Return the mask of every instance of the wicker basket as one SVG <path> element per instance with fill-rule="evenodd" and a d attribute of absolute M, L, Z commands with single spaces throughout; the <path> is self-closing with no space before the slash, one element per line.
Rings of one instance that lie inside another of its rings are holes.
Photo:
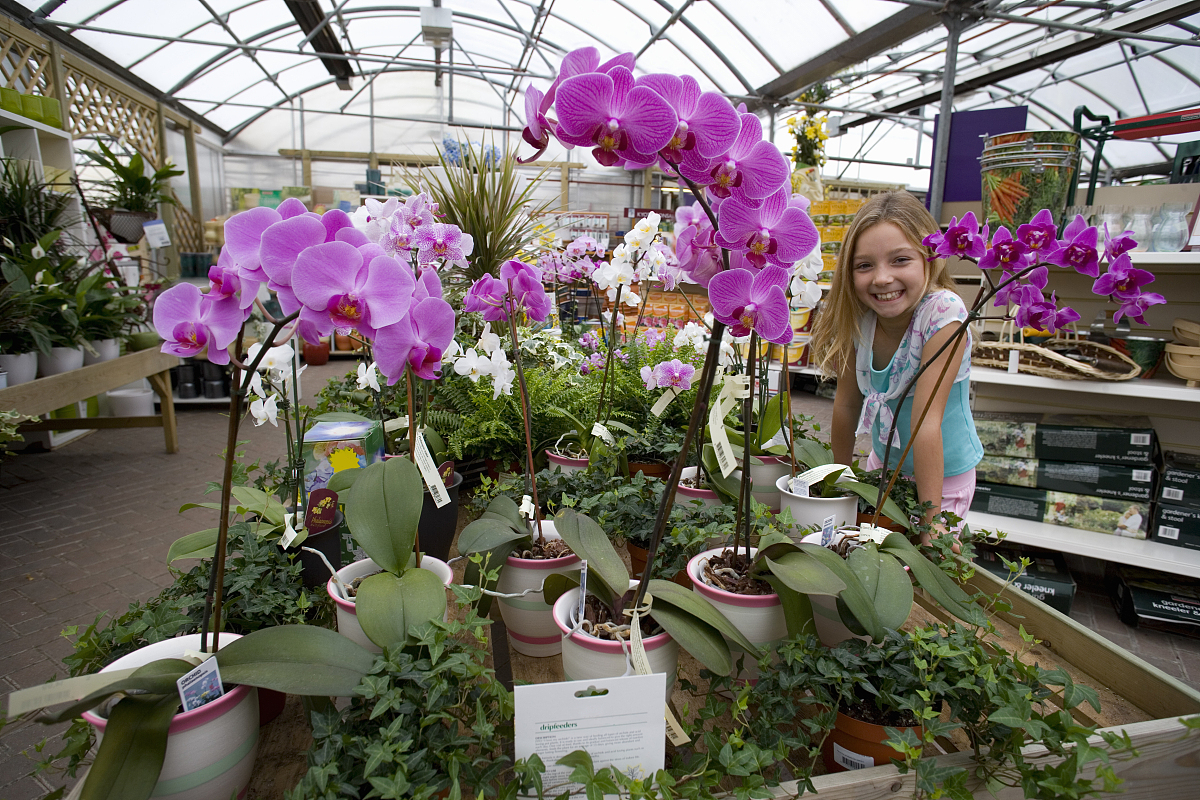
<path fill-rule="evenodd" d="M 144 234 L 142 223 L 157 219 L 157 212 L 134 212 L 117 209 L 91 208 L 92 215 L 103 227 L 109 231 L 118 242 L 126 244 L 136 244 Z"/>
<path fill-rule="evenodd" d="M 1008 370 L 1011 351 L 1018 353 L 1018 372 L 1066 380 L 1096 380 L 1121 381 L 1136 378 L 1143 370 L 1130 357 L 1112 348 L 1080 337 L 1072 330 L 1069 335 L 1052 339 L 1043 344 L 1059 343 L 1069 345 L 1089 360 L 1095 360 L 1094 364 L 1068 357 L 1042 345 L 1019 341 L 976 341 L 972 351 L 972 365 Z M 1002 339 L 1011 331 L 1007 327 L 1001 334 Z"/>

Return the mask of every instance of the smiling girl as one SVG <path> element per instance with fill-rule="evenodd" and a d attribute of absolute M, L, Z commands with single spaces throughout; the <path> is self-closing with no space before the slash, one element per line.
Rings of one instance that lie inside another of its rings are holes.
<path fill-rule="evenodd" d="M 968 314 L 941 259 L 932 258 L 932 251 L 920 242 L 939 228 L 919 200 L 905 191 L 876 195 L 860 209 L 846 233 L 828 297 L 815 325 L 811 347 L 823 372 L 838 375 L 831 438 L 834 460 L 849 465 L 857 434 L 870 432 L 873 447 L 865 469 L 880 468 L 887 435 L 903 389 L 924 363 L 928 364 L 901 410 L 888 466 L 893 468 L 911 439 L 915 441 L 901 469 L 916 480 L 919 500 L 933 504 L 925 522 L 931 522 L 940 509 L 965 517 L 975 490 L 975 468 L 983 453 L 969 408 L 970 335 L 934 358 Z M 914 407 L 918 417 L 928 403 L 929 411 L 914 436 L 911 421 Z M 940 386 L 934 389 L 947 358 L 952 362 Z"/>

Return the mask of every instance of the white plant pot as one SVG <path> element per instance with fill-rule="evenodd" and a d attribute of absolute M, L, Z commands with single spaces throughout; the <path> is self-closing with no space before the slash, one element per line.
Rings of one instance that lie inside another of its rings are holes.
<path fill-rule="evenodd" d="M 574 458 L 560 455 L 548 449 L 546 453 L 550 469 L 553 470 L 557 467 L 564 474 L 570 474 L 586 470 L 589 464 L 589 458 Z"/>
<path fill-rule="evenodd" d="M 561 636 L 553 619 L 553 609 L 545 600 L 540 588 L 548 575 L 578 572 L 580 560 L 575 554 L 559 558 L 538 560 L 507 557 L 495 590 L 507 594 L 518 594 L 528 589 L 537 589 L 522 597 L 509 599 L 497 598 L 511 648 L 521 654 L 534 657 L 547 657 L 559 654 L 562 649 Z M 553 522 L 542 520 L 543 535 L 548 539 L 560 539 Z"/>
<path fill-rule="evenodd" d="M 869 641 L 870 637 L 863 635 L 856 635 L 843 623 L 836 605 L 836 598 L 824 595 L 809 595 L 812 607 L 817 636 L 825 646 L 831 647 L 843 641 L 853 638 Z M 804 536 L 803 542 L 820 546 L 822 534 L 818 532 Z M 836 544 L 843 535 L 835 533 L 832 542 Z"/>
<path fill-rule="evenodd" d="M 695 591 L 708 600 L 752 643 L 764 650 L 773 651 L 777 642 L 787 638 L 786 621 L 779 596 L 774 593 L 767 595 L 742 595 L 729 592 L 707 584 L 702 577 L 702 568 L 711 557 L 719 555 L 728 549 L 722 546 L 701 553 L 691 559 L 687 566 L 687 572 Z M 757 680 L 759 673 L 758 666 L 753 657 L 747 654 L 742 667 L 736 677 L 753 682 Z M 728 639 L 735 662 L 741 649 Z M 749 548 L 752 556 L 757 552 L 757 548 Z"/>
<path fill-rule="evenodd" d="M 121 417 L 154 416 L 154 394 L 151 389 L 139 388 L 137 389 L 124 389 L 110 390 L 107 394 L 110 416 Z"/>
<path fill-rule="evenodd" d="M 335 602 L 338 632 L 347 638 L 374 653 L 381 653 L 383 649 L 376 645 L 367 637 L 357 619 L 354 600 L 344 600 L 331 577 L 327 584 L 327 593 Z M 339 579 L 347 586 L 354 580 L 380 571 L 380 567 L 371 559 L 367 558 L 355 562 L 337 571 Z M 452 570 L 445 562 L 428 555 L 422 555 L 420 568 L 433 573 L 448 587 L 454 578 Z"/>
<path fill-rule="evenodd" d="M 790 464 L 788 460 L 773 456 L 756 456 L 763 463 L 759 465 L 751 465 L 750 470 L 752 496 L 756 501 L 765 505 L 773 512 L 778 512 L 781 507 L 780 491 L 777 487 L 777 481 L 779 477 L 790 474 Z M 735 469 L 730 476 L 732 480 L 741 480 L 741 469 Z"/>
<path fill-rule="evenodd" d="M 789 475 L 784 475 L 777 480 L 776 485 L 780 492 L 782 508 L 790 508 L 793 520 L 792 534 L 796 535 L 803 529 L 821 530 L 825 519 L 833 515 L 835 527 L 839 528 L 855 524 L 857 518 L 858 496 L 852 494 L 846 497 L 827 498 L 815 497 L 804 497 L 794 493 L 788 489 Z"/>
<path fill-rule="evenodd" d="M 579 603 L 579 587 L 562 594 L 553 606 L 553 619 L 562 639 L 562 659 L 565 681 L 618 677 L 632 671 L 625 654 L 628 645 L 613 641 L 601 640 L 581 631 L 572 632 L 571 618 Z M 676 680 L 679 658 L 679 644 L 666 632 L 643 639 L 643 644 L 652 673 L 664 673 L 668 676 L 665 699 L 669 700 Z M 630 580 L 629 589 L 637 587 L 637 581 Z"/>
<path fill-rule="evenodd" d="M 0 365 L 8 374 L 7 384 L 9 387 L 32 381 L 37 378 L 39 355 L 37 351 L 34 351 L 16 355 L 0 354 Z"/>
<path fill-rule="evenodd" d="M 710 489 L 693 488 L 680 484 L 676 489 L 675 505 L 682 505 L 686 507 L 693 507 L 697 502 L 706 507 L 717 506 L 722 504 L 720 497 L 716 492 Z M 694 479 L 699 471 L 699 467 L 685 467 L 681 473 L 681 479 Z"/>
<path fill-rule="evenodd" d="M 49 355 L 42 355 L 38 360 L 38 373 L 40 377 L 46 377 L 76 370 L 83 366 L 84 356 L 83 347 L 51 347 Z"/>
<path fill-rule="evenodd" d="M 218 699 L 192 711 L 176 714 L 169 727 L 167 747 L 163 764 L 153 796 L 173 800 L 211 800 L 242 796 L 253 774 L 258 744 L 259 724 L 258 692 L 254 687 L 237 686 Z M 200 650 L 200 634 L 193 634 L 151 644 L 108 665 L 101 672 L 139 667 L 163 658 L 179 658 L 188 650 Z M 91 710 L 81 716 L 97 730 L 98 746 L 108 722 Z M 219 638 L 222 647 L 237 638 L 238 634 L 222 633 Z"/>
<path fill-rule="evenodd" d="M 119 357 L 120 347 L 119 340 L 115 338 L 100 340 L 93 340 L 88 343 L 96 352 L 95 356 L 85 348 L 84 353 L 83 366 L 113 360 Z"/>

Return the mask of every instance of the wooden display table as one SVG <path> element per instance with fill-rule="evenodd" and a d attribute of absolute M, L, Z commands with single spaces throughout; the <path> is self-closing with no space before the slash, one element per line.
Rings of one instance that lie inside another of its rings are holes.
<path fill-rule="evenodd" d="M 13 410 L 31 416 L 38 416 L 143 378 L 148 378 L 161 403 L 161 415 L 132 417 L 97 417 L 77 419 L 50 419 L 21 425 L 20 432 L 31 431 L 146 427 L 163 427 L 167 453 L 178 453 L 178 440 L 169 373 L 169 369 L 178 364 L 178 358 L 161 352 L 155 347 L 65 373 L 40 379 L 0 390 L 0 409 Z"/>

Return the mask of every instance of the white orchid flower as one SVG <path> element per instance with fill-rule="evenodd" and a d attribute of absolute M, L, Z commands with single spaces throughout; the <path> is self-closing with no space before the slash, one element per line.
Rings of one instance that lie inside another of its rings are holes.
<path fill-rule="evenodd" d="M 689 344 L 698 350 L 702 348 L 704 344 L 706 332 L 703 327 L 694 322 L 688 322 L 675 336 L 673 342 L 673 346 L 677 349 Z"/>
<path fill-rule="evenodd" d="M 452 339 L 446 350 L 443 354 L 442 359 L 443 364 L 448 365 L 453 365 L 462 355 L 462 349 L 457 340 Z"/>
<path fill-rule="evenodd" d="M 479 355 L 474 348 L 468 348 L 465 354 L 455 361 L 453 367 L 456 374 L 469 377 L 472 382 L 478 382 L 479 378 L 491 374 L 492 368 L 492 362 L 488 357 Z"/>
<path fill-rule="evenodd" d="M 35 244 L 31 250 L 31 254 L 34 259 L 39 259 L 43 258 L 46 254 L 44 249 L 39 245 Z"/>
<path fill-rule="evenodd" d="M 250 378 L 249 391 L 260 398 L 266 398 L 266 393 L 263 387 L 261 375 L 256 371 Z"/>
<path fill-rule="evenodd" d="M 507 357 L 503 350 L 499 348 L 492 353 L 490 369 L 490 374 L 492 378 L 494 391 L 493 400 L 497 399 L 501 394 L 512 395 L 513 380 L 516 376 L 515 370 L 510 367 Z"/>
<path fill-rule="evenodd" d="M 280 383 L 283 387 L 285 397 L 292 398 L 293 382 L 286 379 L 287 375 L 280 378 Z M 296 372 L 296 385 L 298 385 L 300 377 L 309 366 L 306 364 L 300 367 Z"/>
<path fill-rule="evenodd" d="M 732 345 L 728 342 L 722 341 L 720 345 L 718 360 L 718 365 L 725 367 L 733 365 L 735 354 Z"/>
<path fill-rule="evenodd" d="M 357 388 L 361 390 L 369 388 L 379 393 L 380 385 L 378 380 L 377 367 L 375 361 L 368 365 L 360 362 L 357 369 Z"/>
<path fill-rule="evenodd" d="M 45 270 L 41 270 L 35 273 L 34 280 L 34 284 L 41 284 L 44 282 L 45 274 Z"/>
<path fill-rule="evenodd" d="M 482 351 L 490 356 L 501 347 L 500 337 L 491 331 L 490 322 L 486 323 L 478 343 L 479 346 Z"/>
<path fill-rule="evenodd" d="M 273 426 L 278 427 L 278 420 L 277 395 L 273 394 L 269 399 L 268 397 L 265 401 L 261 398 L 254 400 L 250 407 L 250 411 L 254 419 L 256 427 L 260 426 L 266 422 L 270 422 Z"/>
<path fill-rule="evenodd" d="M 282 372 L 289 371 L 294 358 L 294 351 L 288 344 L 269 348 L 256 368 L 260 371 L 267 371 Z M 263 347 L 259 342 L 250 346 L 247 352 L 248 361 L 252 363 Z"/>
<path fill-rule="evenodd" d="M 372 220 L 372 216 L 366 206 L 361 206 L 349 215 L 353 227 L 366 233 L 369 226 Z"/>
<path fill-rule="evenodd" d="M 822 292 L 820 286 L 814 281 L 807 281 L 800 275 L 796 275 L 792 280 L 790 288 L 791 300 L 791 306 L 795 308 L 814 308 L 821 299 Z"/>
<path fill-rule="evenodd" d="M 793 268 L 795 274 L 799 275 L 808 281 L 817 281 L 819 274 L 824 268 L 824 262 L 819 249 L 814 248 L 807 256 L 796 263 Z"/>
<path fill-rule="evenodd" d="M 7 237 L 2 237 L 1 241 L 3 242 L 4 246 L 11 250 L 15 250 L 15 244 L 12 240 Z"/>

